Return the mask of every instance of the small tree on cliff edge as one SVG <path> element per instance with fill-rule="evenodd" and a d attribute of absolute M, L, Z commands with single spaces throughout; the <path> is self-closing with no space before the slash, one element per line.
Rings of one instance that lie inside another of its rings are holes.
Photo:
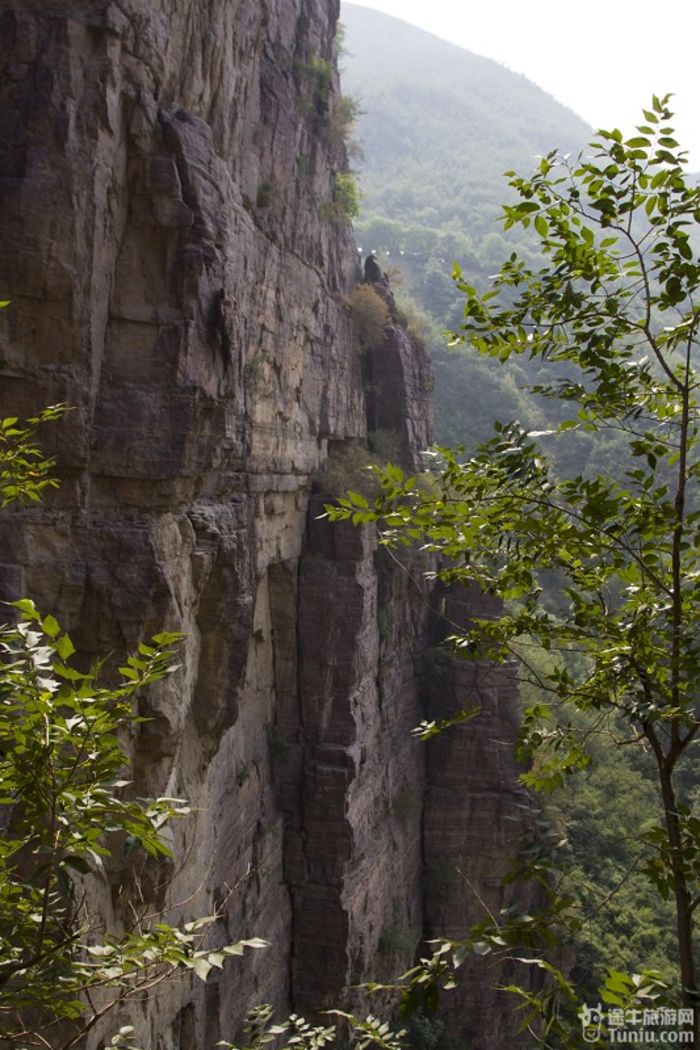
<path fill-rule="evenodd" d="M 575 163 L 550 153 L 530 179 L 509 175 L 519 201 L 505 207 L 505 227 L 532 225 L 547 262 L 541 270 L 528 267 L 513 253 L 483 296 L 454 273 L 466 300 L 464 324 L 455 339 L 502 361 L 520 353 L 540 360 L 543 382 L 534 389 L 554 402 L 555 430 L 527 434 L 517 422 L 496 426 L 496 435 L 470 458 L 440 450 L 437 492 L 428 492 L 393 467 L 382 472 L 383 493 L 372 507 L 353 493 L 330 516 L 377 522 L 385 544 L 409 543 L 423 537 L 428 548 L 447 558 L 441 576 L 474 584 L 504 601 L 504 614 L 495 621 L 481 620 L 455 642 L 467 657 L 507 659 L 523 640 L 567 655 L 542 673 L 522 659 L 523 675 L 535 679 L 546 699 L 526 711 L 519 748 L 532 764 L 524 779 L 532 786 L 551 788 L 588 761 L 567 710 L 585 711 L 590 725 L 626 726 L 627 736 L 653 755 L 663 817 L 658 826 L 637 830 L 648 849 L 646 871 L 660 894 L 675 901 L 682 1005 L 697 1009 L 698 995 L 693 925 L 700 896 L 700 818 L 689 811 L 678 782 L 697 740 L 700 693 L 700 468 L 697 352 L 700 317 L 700 265 L 691 236 L 700 223 L 700 190 L 683 175 L 684 156 L 673 136 L 667 98 L 655 98 L 635 136 L 625 140 L 619 131 L 599 131 L 592 156 Z M 560 434 L 569 444 L 579 431 L 616 440 L 614 467 L 567 478 L 557 476 L 552 447 Z"/>

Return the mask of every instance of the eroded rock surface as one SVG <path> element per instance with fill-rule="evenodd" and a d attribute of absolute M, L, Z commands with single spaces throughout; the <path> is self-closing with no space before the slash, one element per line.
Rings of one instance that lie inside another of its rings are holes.
<path fill-rule="evenodd" d="M 29 415 L 45 404 L 67 402 L 72 411 L 41 437 L 58 459 L 63 486 L 36 510 L 7 513 L 0 524 L 2 585 L 7 597 L 25 594 L 58 616 L 85 653 L 123 652 L 159 629 L 183 630 L 182 670 L 142 698 L 147 721 L 134 749 L 135 776 L 143 791 L 188 797 L 197 816 L 175 829 L 173 866 L 167 871 L 169 919 L 218 911 L 220 942 L 257 934 L 273 946 L 235 961 L 207 982 L 165 987 L 131 1018 L 142 1044 L 154 1050 L 210 1050 L 219 1038 L 235 1038 L 247 1009 L 259 1002 L 312 1011 L 339 1000 L 349 986 L 368 977 L 389 977 L 407 967 L 423 932 L 449 932 L 464 919 L 423 904 L 431 858 L 478 858 L 474 878 L 490 880 L 511 845 L 502 835 L 515 774 L 500 743 L 511 727 L 512 683 L 505 680 L 489 698 L 489 718 L 437 760 L 426 752 L 408 732 L 423 717 L 425 655 L 441 637 L 415 559 L 409 574 L 376 549 L 371 534 L 317 520 L 323 500 L 310 497 L 313 478 L 332 446 L 364 441 L 369 429 L 394 433 L 400 458 L 413 470 L 431 435 L 428 363 L 392 316 L 383 345 L 361 364 L 344 297 L 359 277 L 349 226 L 328 220 L 334 175 L 345 167 L 333 50 L 338 0 L 0 0 L 0 293 L 13 304 L 0 318 L 0 397 L 4 414 Z M 434 656 L 428 702 L 444 710 L 461 703 L 464 673 Z M 132 883 L 127 876 L 104 885 L 101 905 L 107 922 L 122 918 Z"/>

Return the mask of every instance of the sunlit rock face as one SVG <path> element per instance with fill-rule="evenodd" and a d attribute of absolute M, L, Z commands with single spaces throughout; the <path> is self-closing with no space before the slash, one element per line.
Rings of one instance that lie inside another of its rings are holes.
<path fill-rule="evenodd" d="M 84 654 L 122 653 L 160 629 L 183 631 L 180 670 L 140 699 L 145 721 L 132 749 L 138 791 L 190 798 L 195 815 L 173 828 L 173 863 L 127 874 L 116 862 L 99 884 L 94 903 L 108 923 L 123 923 L 132 910 L 164 908 L 167 920 L 219 913 L 212 937 L 222 943 L 256 934 L 271 943 L 203 982 L 165 985 L 127 1016 L 143 1046 L 157 1050 L 210 1050 L 219 1038 L 235 1039 L 247 1009 L 260 1002 L 310 1011 L 339 1002 L 361 979 L 389 977 L 406 968 L 422 935 L 453 928 L 425 882 L 433 853 L 488 880 L 495 869 L 477 858 L 510 852 L 499 793 L 514 790 L 515 773 L 491 739 L 512 731 L 514 684 L 505 680 L 493 702 L 507 715 L 457 729 L 470 736 L 435 763 L 409 733 L 429 709 L 458 707 L 469 684 L 433 648 L 449 630 L 422 579 L 426 562 L 413 554 L 405 567 L 377 549 L 373 534 L 319 520 L 324 500 L 314 479 L 331 451 L 365 442 L 368 430 L 393 432 L 398 459 L 414 470 L 431 435 L 429 364 L 391 313 L 383 344 L 361 357 L 346 298 L 359 276 L 349 225 L 328 219 L 335 174 L 345 168 L 334 55 L 338 0 L 0 0 L 0 297 L 13 302 L 0 318 L 0 396 L 3 414 L 30 415 L 43 405 L 65 401 L 71 412 L 41 435 L 45 450 L 57 456 L 62 486 L 37 509 L 4 514 L 0 576 L 6 598 L 28 595 L 60 618 Z M 474 802 L 485 783 L 494 801 L 480 811 Z M 483 991 L 478 1021 L 488 1028 L 489 992 Z M 449 1015 L 459 1037 L 459 1009 Z"/>

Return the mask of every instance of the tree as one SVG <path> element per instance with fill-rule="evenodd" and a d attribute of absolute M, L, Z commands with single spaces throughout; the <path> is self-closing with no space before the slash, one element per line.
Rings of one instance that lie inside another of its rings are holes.
<path fill-rule="evenodd" d="M 133 709 L 133 695 L 175 669 L 173 646 L 181 636 L 169 632 L 158 636 L 125 661 L 116 684 L 103 684 L 103 661 L 84 672 L 75 667 L 73 643 L 52 615 L 42 617 L 29 599 L 12 603 L 20 621 L 0 627 L 0 1024 L 0 1045 L 19 1050 L 32 1047 L 73 1047 L 114 1007 L 147 994 L 173 974 L 192 972 L 204 980 L 213 967 L 222 967 L 227 958 L 266 944 L 257 938 L 213 949 L 205 940 L 215 916 L 172 927 L 159 916 L 135 914 L 127 928 L 105 933 L 96 922 L 93 892 L 104 876 L 105 864 L 138 855 L 164 858 L 170 854 L 162 836 L 166 822 L 189 812 L 183 800 L 169 798 L 143 799 L 131 796 L 123 741 L 126 732 L 140 721 Z M 44 457 L 33 439 L 37 425 L 62 415 L 63 406 L 55 406 L 22 424 L 15 418 L 0 420 L 0 489 L 4 506 L 16 501 L 34 503 L 45 488 L 57 484 L 50 474 L 54 460 Z M 121 1028 L 110 1045 L 125 1047 L 131 1028 Z"/>
<path fill-rule="evenodd" d="M 41 494 L 46 488 L 57 487 L 57 480 L 51 476 L 54 460 L 45 456 L 34 440 L 36 429 L 43 423 L 60 418 L 64 411 L 64 405 L 51 406 L 22 424 L 17 417 L 10 417 L 0 420 L 0 506 L 4 508 L 17 501 L 26 504 L 39 501 Z M 7 306 L 5 301 L 0 307 Z"/>
<path fill-rule="evenodd" d="M 518 202 L 504 207 L 504 227 L 533 227 L 546 264 L 538 269 L 512 254 L 482 296 L 455 271 L 456 283 L 465 297 L 464 321 L 455 340 L 503 362 L 518 354 L 538 360 L 544 380 L 533 390 L 549 402 L 553 427 L 543 432 L 528 432 L 517 422 L 496 425 L 496 435 L 469 458 L 444 448 L 436 453 L 436 489 L 417 484 L 393 466 L 381 472 L 382 493 L 371 507 L 363 496 L 349 492 L 329 516 L 377 523 L 383 544 L 422 543 L 442 558 L 439 576 L 468 583 L 503 599 L 503 612 L 496 620 L 478 620 L 453 642 L 466 658 L 505 660 L 517 652 L 523 678 L 535 682 L 543 698 L 526 709 L 518 749 L 531 768 L 522 777 L 532 788 L 554 789 L 588 762 L 584 739 L 597 732 L 647 751 L 654 765 L 662 818 L 657 824 L 639 813 L 638 837 L 645 848 L 645 870 L 660 895 L 674 900 L 681 1004 L 689 1011 L 699 1007 L 694 915 L 700 900 L 700 819 L 689 806 L 690 760 L 698 738 L 700 663 L 700 532 L 697 347 L 700 318 L 700 272 L 695 235 L 700 219 L 700 191 L 684 173 L 685 155 L 674 138 L 668 97 L 654 99 L 642 125 L 626 140 L 619 130 L 599 132 L 589 155 L 575 162 L 551 152 L 528 179 L 509 173 Z M 561 477 L 557 472 L 556 441 L 594 434 L 601 451 L 612 441 L 614 466 Z M 541 953 L 539 961 L 570 996 L 572 987 Z M 543 667 L 527 657 L 533 646 L 558 656 Z M 566 901 L 551 920 L 561 924 L 572 909 Z M 619 976 L 615 999 L 633 987 Z"/>

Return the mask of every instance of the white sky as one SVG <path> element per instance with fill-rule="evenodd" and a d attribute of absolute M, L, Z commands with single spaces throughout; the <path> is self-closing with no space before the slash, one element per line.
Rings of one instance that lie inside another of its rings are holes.
<path fill-rule="evenodd" d="M 516 72 L 522 73 L 597 128 L 616 126 L 626 132 L 642 121 L 641 107 L 648 108 L 652 93 L 659 95 L 672 92 L 679 143 L 689 151 L 690 170 L 700 171 L 700 3 L 696 0 L 592 0 L 575 6 L 565 0 L 454 0 L 361 0 L 361 5 L 398 17 L 478 54 L 492 58 Z"/>

